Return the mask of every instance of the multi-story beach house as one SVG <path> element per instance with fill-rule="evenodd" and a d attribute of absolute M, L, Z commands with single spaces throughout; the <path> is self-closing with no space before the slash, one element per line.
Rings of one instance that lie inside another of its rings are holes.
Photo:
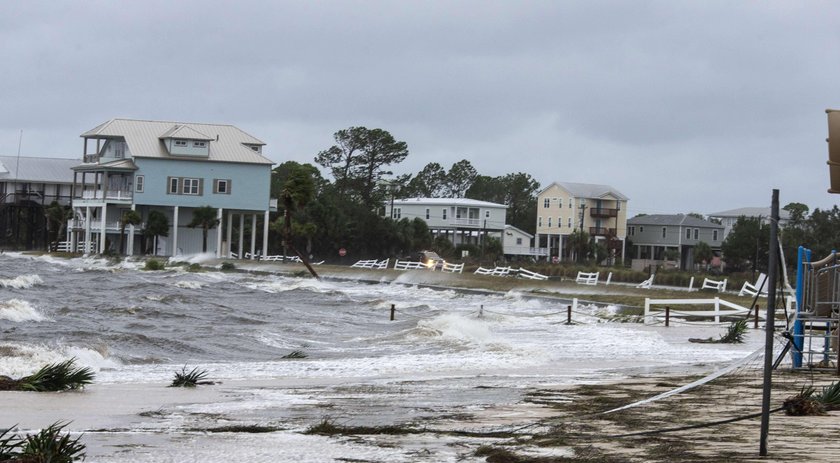
<path fill-rule="evenodd" d="M 0 156 L 0 247 L 19 249 L 46 249 L 47 235 L 47 227 L 45 209 L 54 201 L 63 206 L 69 206 L 73 179 L 72 167 L 78 164 L 78 159 L 12 156 Z"/>
<path fill-rule="evenodd" d="M 119 241 L 121 216 L 129 210 L 137 211 L 145 223 L 126 227 L 127 254 L 149 251 L 151 239 L 154 254 L 171 256 L 198 253 L 203 249 L 203 229 L 189 227 L 196 209 L 208 206 L 215 211 L 218 225 L 211 229 L 206 251 L 225 257 L 235 250 L 241 258 L 248 250 L 247 235 L 250 242 L 250 253 L 255 255 L 257 242 L 261 237 L 263 254 L 268 248 L 269 212 L 277 203 L 269 198 L 272 161 L 263 156 L 264 142 L 231 125 L 120 119 L 112 119 L 84 133 L 83 163 L 74 167 L 72 204 L 75 215 L 70 239 L 74 250 L 84 249 L 100 253 L 114 249 Z M 149 214 L 154 211 L 164 215 L 169 225 L 166 236 L 143 234 Z M 237 243 L 232 243 L 236 229 Z M 146 241 L 145 250 L 139 244 Z"/>
<path fill-rule="evenodd" d="M 541 255 L 553 261 L 573 260 L 574 252 L 569 244 L 568 237 L 576 230 L 583 230 L 597 242 L 603 242 L 610 252 L 610 258 L 622 258 L 625 250 L 627 202 L 628 198 L 616 189 L 607 185 L 565 182 L 554 182 L 537 194 L 537 205 L 536 244 Z"/>
<path fill-rule="evenodd" d="M 456 246 L 462 244 L 470 244 L 479 245 L 484 237 L 488 236 L 500 239 L 505 226 L 507 205 L 462 198 L 411 198 L 385 202 L 385 215 L 395 220 L 420 218 L 425 221 L 434 237 L 444 236 Z"/>
<path fill-rule="evenodd" d="M 678 260 L 678 267 L 683 270 L 691 269 L 694 263 L 693 248 L 700 242 L 705 242 L 711 249 L 719 254 L 724 234 L 724 226 L 707 220 L 684 214 L 672 214 L 668 215 L 648 215 L 633 217 L 627 221 L 628 229 L 628 239 L 632 244 L 631 254 L 633 258 L 632 269 L 642 270 L 646 267 L 665 265 L 670 253 Z"/>

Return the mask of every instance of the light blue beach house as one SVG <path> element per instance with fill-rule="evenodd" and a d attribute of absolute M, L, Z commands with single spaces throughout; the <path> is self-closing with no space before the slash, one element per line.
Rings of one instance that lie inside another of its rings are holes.
<path fill-rule="evenodd" d="M 219 225 L 210 231 L 206 250 L 219 257 L 228 256 L 235 251 L 241 258 L 247 251 L 246 235 L 250 241 L 250 254 L 255 255 L 257 241 L 261 238 L 263 255 L 268 247 L 269 212 L 276 209 L 276 201 L 269 198 L 272 161 L 262 155 L 265 143 L 231 125 L 119 119 L 112 119 L 82 134 L 84 140 L 83 163 L 73 168 L 73 200 L 74 218 L 71 229 L 71 245 L 73 250 L 101 253 L 116 249 L 120 240 L 120 218 L 129 210 L 137 210 L 145 224 L 126 227 L 126 254 L 135 254 L 150 250 L 157 255 L 176 256 L 201 252 L 203 244 L 202 228 L 188 228 L 196 208 L 209 206 L 216 210 Z M 170 227 L 166 236 L 143 235 L 146 220 L 154 210 L 167 218 Z M 235 229 L 237 243 L 232 243 Z M 146 242 L 145 250 L 141 246 L 141 240 Z"/>

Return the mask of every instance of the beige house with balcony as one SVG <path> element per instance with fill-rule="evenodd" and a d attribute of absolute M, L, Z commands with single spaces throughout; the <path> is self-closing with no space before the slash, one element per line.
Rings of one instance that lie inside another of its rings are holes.
<path fill-rule="evenodd" d="M 584 230 L 597 242 L 604 242 L 609 250 L 611 257 L 621 258 L 624 254 L 627 229 L 627 197 L 614 188 L 607 185 L 564 182 L 554 182 L 537 194 L 537 204 L 536 245 L 540 255 L 555 261 L 573 260 L 575 256 L 568 242 L 568 237 L 576 230 Z"/>

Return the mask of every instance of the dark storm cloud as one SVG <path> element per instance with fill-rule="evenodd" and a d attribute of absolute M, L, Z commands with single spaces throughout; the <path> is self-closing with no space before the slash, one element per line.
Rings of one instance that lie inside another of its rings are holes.
<path fill-rule="evenodd" d="M 631 209 L 638 212 L 712 211 L 768 203 L 771 188 L 782 188 L 782 198 L 825 208 L 837 201 L 826 193 L 825 107 L 840 107 L 838 87 L 838 6 L 830 2 L 514 2 L 300 2 L 163 2 L 5 3 L 0 8 L 0 56 L 8 70 L 0 75 L 3 110 L 0 114 L 0 152 L 15 153 L 20 129 L 24 129 L 24 155 L 74 155 L 82 149 L 78 134 L 112 117 L 126 117 L 232 123 L 269 143 L 267 152 L 278 163 L 290 159 L 310 163 L 316 152 L 330 146 L 332 132 L 351 125 L 381 126 L 408 143 L 412 154 L 396 171 L 413 173 L 430 161 L 447 165 L 466 157 L 484 174 L 497 175 L 515 171 L 529 172 L 545 185 L 556 180 L 610 183 L 631 197 Z"/>

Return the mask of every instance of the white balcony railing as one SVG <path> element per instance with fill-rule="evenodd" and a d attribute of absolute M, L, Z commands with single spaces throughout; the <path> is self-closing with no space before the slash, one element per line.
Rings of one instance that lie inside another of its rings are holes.
<path fill-rule="evenodd" d="M 475 218 L 456 218 L 451 221 L 455 225 L 460 225 L 473 226 L 477 227 L 481 225 L 481 219 Z"/>
<path fill-rule="evenodd" d="M 133 196 L 132 191 L 128 190 L 108 190 L 105 196 L 101 190 L 87 190 L 82 193 L 82 199 L 89 200 L 99 200 L 103 199 L 114 200 L 132 200 Z"/>

